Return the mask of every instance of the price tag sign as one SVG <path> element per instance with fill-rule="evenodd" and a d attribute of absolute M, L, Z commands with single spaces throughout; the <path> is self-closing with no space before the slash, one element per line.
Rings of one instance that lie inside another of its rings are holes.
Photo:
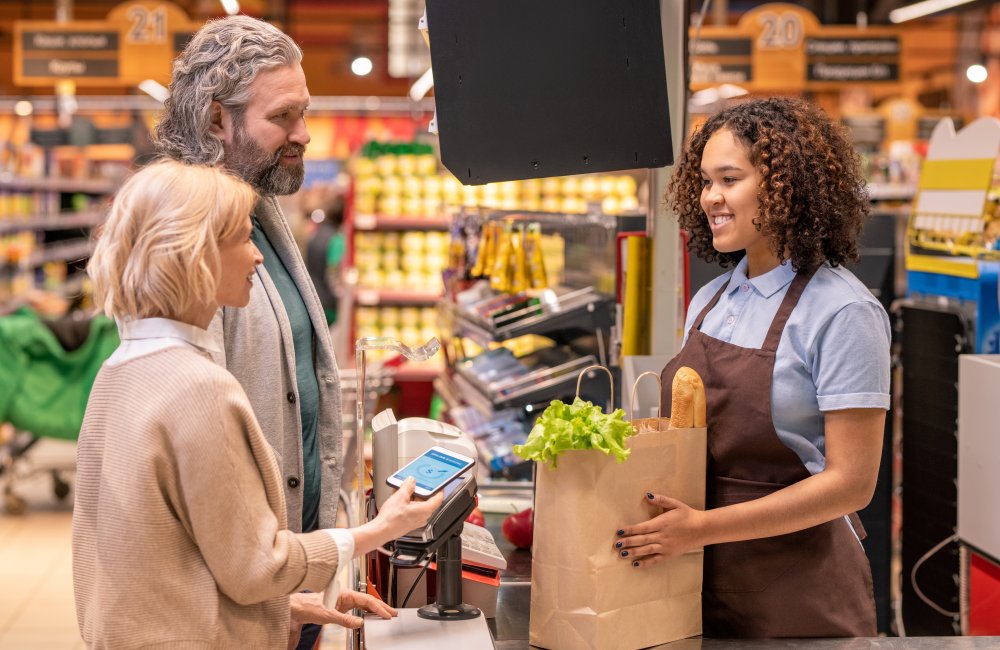
<path fill-rule="evenodd" d="M 171 63 L 200 25 L 191 21 L 183 10 L 170 2 L 158 0 L 133 0 L 116 6 L 103 21 L 16 21 L 14 25 L 14 81 L 18 86 L 51 85 L 59 80 L 70 78 L 79 86 L 133 86 L 146 79 L 153 79 L 166 85 L 171 77 Z"/>

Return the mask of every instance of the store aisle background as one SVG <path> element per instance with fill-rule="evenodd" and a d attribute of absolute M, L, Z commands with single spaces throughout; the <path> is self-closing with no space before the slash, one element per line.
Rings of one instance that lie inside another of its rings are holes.
<path fill-rule="evenodd" d="M 0 650 L 81 650 L 85 647 L 78 630 L 73 597 L 71 553 L 72 490 L 64 502 L 58 501 L 53 494 L 52 479 L 48 471 L 39 471 L 17 483 L 16 492 L 26 500 L 28 508 L 24 515 L 12 516 L 0 510 Z M 30 452 L 30 463 L 22 469 L 58 467 L 65 468 L 74 466 L 76 445 L 71 442 L 43 438 Z M 345 647 L 345 634 L 341 629 L 326 627 L 320 646 L 321 650 L 331 650 Z"/>

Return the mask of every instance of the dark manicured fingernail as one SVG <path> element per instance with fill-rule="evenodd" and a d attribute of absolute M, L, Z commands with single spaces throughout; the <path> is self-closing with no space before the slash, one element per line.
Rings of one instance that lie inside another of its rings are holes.
<path fill-rule="evenodd" d="M 619 536 L 623 536 L 624 535 L 624 531 L 623 529 L 619 529 L 616 534 Z"/>
<path fill-rule="evenodd" d="M 640 563 L 637 559 L 632 562 L 632 566 L 635 567 L 639 567 Z"/>
<path fill-rule="evenodd" d="M 649 492 L 646 493 L 646 498 L 649 500 L 653 500 L 654 498 L 654 497 L 653 493 Z"/>
<path fill-rule="evenodd" d="M 621 556 L 623 557 L 627 557 L 629 553 L 628 550 L 622 550 L 621 552 Z"/>
<path fill-rule="evenodd" d="M 618 541 L 615 545 L 615 548 L 621 548 L 623 543 L 622 541 Z"/>

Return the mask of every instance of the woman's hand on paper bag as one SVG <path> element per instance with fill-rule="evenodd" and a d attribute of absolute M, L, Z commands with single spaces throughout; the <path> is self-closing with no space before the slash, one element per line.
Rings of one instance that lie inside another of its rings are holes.
<path fill-rule="evenodd" d="M 645 522 L 631 526 L 621 528 L 616 531 L 615 551 L 622 560 L 630 562 L 636 568 L 653 565 L 663 559 L 678 556 L 689 550 L 703 546 L 700 538 L 703 527 L 704 512 L 694 509 L 679 501 L 666 496 L 646 493 L 645 497 L 648 502 L 663 509 L 662 513 Z"/>

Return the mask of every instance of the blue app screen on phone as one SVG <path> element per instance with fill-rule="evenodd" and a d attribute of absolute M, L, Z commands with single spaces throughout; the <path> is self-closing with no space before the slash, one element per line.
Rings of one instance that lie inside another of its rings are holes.
<path fill-rule="evenodd" d="M 428 491 L 433 491 L 445 483 L 466 467 L 466 462 L 434 450 L 430 450 L 394 474 L 402 480 L 412 476 L 416 479 L 417 486 Z"/>

